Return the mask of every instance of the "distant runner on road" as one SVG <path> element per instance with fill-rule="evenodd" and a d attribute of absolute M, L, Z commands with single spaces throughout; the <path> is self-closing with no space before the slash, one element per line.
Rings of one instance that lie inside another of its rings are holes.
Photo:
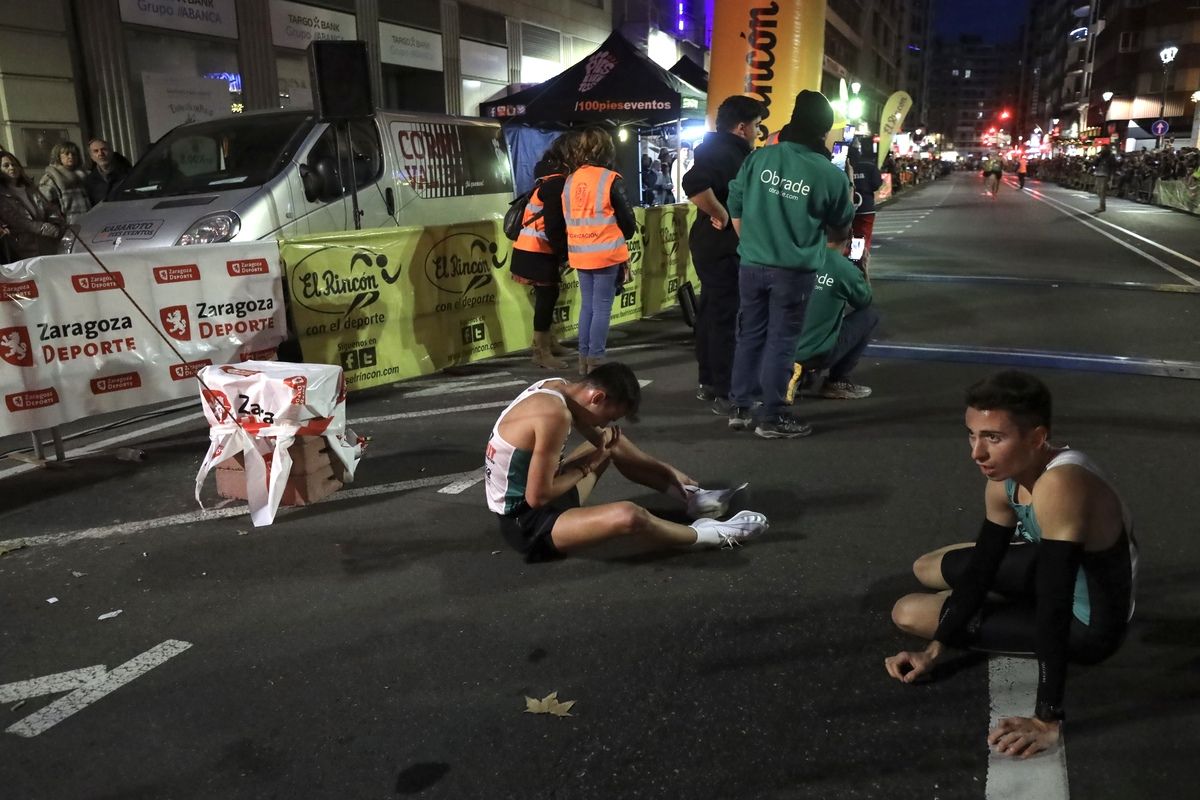
<path fill-rule="evenodd" d="M 662 545 L 732 546 L 768 530 L 766 516 L 745 510 L 719 522 L 736 490 L 703 490 L 696 481 L 676 468 L 643 452 L 612 423 L 626 416 L 635 422 L 641 399 L 640 385 L 630 367 L 613 361 L 597 367 L 575 382 L 553 377 L 528 386 L 500 415 L 493 429 L 485 454 L 485 481 L 488 506 L 497 516 L 503 538 L 529 562 L 551 560 L 590 544 L 618 536 L 635 535 Z M 610 463 L 632 481 L 677 498 L 686 505 L 690 517 L 699 517 L 690 526 L 668 521 L 629 501 L 582 507 Z M 568 455 L 563 456 L 572 427 L 588 440 Z"/>
<path fill-rule="evenodd" d="M 903 630 L 931 641 L 924 650 L 902 652 L 884 660 L 888 674 L 908 684 L 932 670 L 948 646 L 1036 656 L 1040 668 L 1034 715 L 1002 719 L 987 738 L 998 753 L 1025 758 L 1056 746 L 1062 735 L 1067 661 L 1093 665 L 1111 656 L 1120 646 L 1133 611 L 1137 553 L 1129 511 L 1090 458 L 1078 451 L 1050 444 L 1051 398 L 1048 388 L 1033 375 L 1004 370 L 969 387 L 965 418 L 972 458 L 987 479 L 984 520 L 976 543 L 948 546 L 919 557 L 913 568 L 918 581 L 938 594 L 909 594 L 894 604 L 893 621 Z"/>

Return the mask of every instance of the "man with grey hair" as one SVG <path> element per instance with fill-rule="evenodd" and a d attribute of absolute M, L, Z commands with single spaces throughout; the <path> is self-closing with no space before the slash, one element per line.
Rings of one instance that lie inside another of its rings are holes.
<path fill-rule="evenodd" d="M 106 199 L 118 183 L 126 177 L 132 168 L 127 157 L 113 151 L 109 143 L 105 140 L 97 137 L 88 141 L 88 153 L 93 166 L 85 179 L 87 193 L 93 206 Z"/>

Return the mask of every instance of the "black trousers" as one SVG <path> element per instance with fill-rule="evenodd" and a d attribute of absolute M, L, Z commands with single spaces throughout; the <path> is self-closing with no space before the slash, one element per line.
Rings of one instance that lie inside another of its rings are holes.
<path fill-rule="evenodd" d="M 738 271 L 739 260 L 736 252 L 713 259 L 694 252 L 697 275 L 701 283 L 701 291 L 697 306 L 695 330 L 695 343 L 699 384 L 711 387 L 718 397 L 727 397 L 730 391 L 731 376 L 736 339 L 736 324 L 739 305 Z"/>

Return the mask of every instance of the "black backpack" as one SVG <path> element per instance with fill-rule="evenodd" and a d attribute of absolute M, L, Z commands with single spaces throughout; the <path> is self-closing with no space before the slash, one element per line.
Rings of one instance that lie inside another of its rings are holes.
<path fill-rule="evenodd" d="M 503 230 L 506 237 L 511 241 L 516 241 L 519 237 L 521 231 L 527 224 L 531 225 L 544 215 L 544 208 L 532 216 L 527 223 L 524 218 L 527 205 L 534 194 L 548 178 L 557 176 L 548 175 L 536 180 L 532 188 L 525 192 L 518 195 L 510 202 L 510 206 L 504 217 L 503 224 Z"/>

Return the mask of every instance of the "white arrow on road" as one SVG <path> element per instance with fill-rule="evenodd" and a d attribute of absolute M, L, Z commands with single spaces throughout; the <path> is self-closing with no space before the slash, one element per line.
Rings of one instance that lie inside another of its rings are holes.
<path fill-rule="evenodd" d="M 31 738 L 41 733 L 115 690 L 191 647 L 190 643 L 177 640 L 168 640 L 110 671 L 102 664 L 28 680 L 0 685 L 0 702 L 7 703 L 68 691 L 72 692 L 8 727 L 5 732 Z"/>

